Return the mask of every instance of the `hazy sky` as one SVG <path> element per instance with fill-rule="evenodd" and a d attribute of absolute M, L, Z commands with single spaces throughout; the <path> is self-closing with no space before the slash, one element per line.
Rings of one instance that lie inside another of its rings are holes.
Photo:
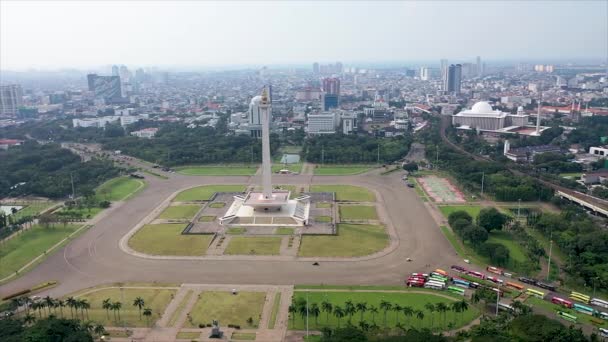
<path fill-rule="evenodd" d="M 537 1 L 531 2 L 501 1 L 410 1 L 370 2 L 360 1 L 236 2 L 189 1 L 175 2 L 153 1 L 24 1 L 0 0 L 0 68 L 9 69 L 71 67 L 92 67 L 111 64 L 124 64 L 132 66 L 205 66 L 239 64 L 308 64 L 314 61 L 373 62 L 402 62 L 428 60 L 435 62 L 441 58 L 472 61 L 478 54 L 485 60 L 583 58 L 606 58 L 608 47 L 608 1 Z"/>

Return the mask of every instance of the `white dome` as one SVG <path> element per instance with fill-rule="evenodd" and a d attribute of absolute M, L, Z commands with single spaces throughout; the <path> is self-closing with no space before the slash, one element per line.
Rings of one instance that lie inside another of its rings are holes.
<path fill-rule="evenodd" d="M 483 102 L 478 102 L 473 105 L 471 109 L 471 112 L 479 114 L 492 113 L 493 111 L 492 107 L 491 106 L 488 102 L 485 102 L 481 101 Z"/>

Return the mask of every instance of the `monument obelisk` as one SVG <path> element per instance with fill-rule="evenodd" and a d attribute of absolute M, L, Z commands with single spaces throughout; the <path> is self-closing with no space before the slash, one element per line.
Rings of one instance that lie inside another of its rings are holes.
<path fill-rule="evenodd" d="M 273 198 L 272 194 L 271 167 L 271 163 L 269 131 L 270 121 L 269 109 L 270 103 L 268 92 L 266 87 L 264 87 L 261 97 L 260 105 L 259 106 L 261 113 L 262 135 L 262 176 L 263 196 L 265 200 L 270 200 Z"/>

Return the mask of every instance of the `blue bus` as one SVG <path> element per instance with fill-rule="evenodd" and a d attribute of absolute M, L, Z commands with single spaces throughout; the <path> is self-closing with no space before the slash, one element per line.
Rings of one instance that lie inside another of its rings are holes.
<path fill-rule="evenodd" d="M 470 283 L 467 281 L 459 279 L 454 278 L 453 280 L 453 284 L 457 286 L 465 288 L 469 288 L 470 287 Z"/>
<path fill-rule="evenodd" d="M 573 307 L 574 309 L 575 310 L 585 314 L 592 315 L 593 315 L 594 311 L 595 311 L 593 308 L 583 305 L 575 303 Z"/>

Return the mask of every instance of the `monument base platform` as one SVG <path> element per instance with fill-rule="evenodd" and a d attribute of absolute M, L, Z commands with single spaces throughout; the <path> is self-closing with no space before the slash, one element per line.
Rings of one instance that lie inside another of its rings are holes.
<path fill-rule="evenodd" d="M 310 200 L 309 196 L 304 196 L 294 199 L 289 199 L 290 191 L 279 191 L 273 193 L 272 199 L 264 199 L 262 192 L 251 192 L 244 197 L 240 196 L 234 196 L 234 200 L 230 207 L 222 218 L 220 218 L 220 224 L 225 225 L 254 226 L 279 227 L 282 226 L 302 226 L 307 224 L 310 208 Z"/>

